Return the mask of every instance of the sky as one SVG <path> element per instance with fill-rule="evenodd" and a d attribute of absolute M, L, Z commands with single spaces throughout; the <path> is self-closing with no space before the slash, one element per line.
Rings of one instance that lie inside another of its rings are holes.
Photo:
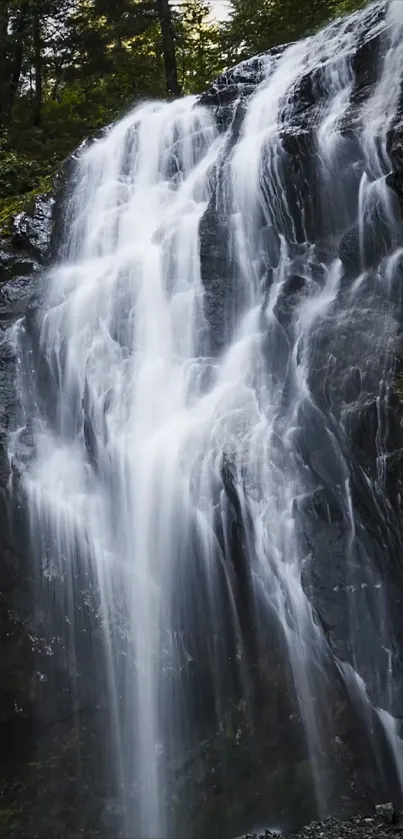
<path fill-rule="evenodd" d="M 224 20 L 228 17 L 229 13 L 230 5 L 231 0 L 208 0 L 211 10 L 210 16 L 212 20 Z M 186 0 L 170 0 L 172 6 L 177 7 L 183 2 L 186 2 Z M 1 6 L 1 0 L 0 1 Z"/>
<path fill-rule="evenodd" d="M 212 12 L 211 13 L 212 17 L 216 19 L 221 20 L 225 19 L 228 15 L 228 10 L 229 4 L 228 0 L 210 0 L 210 4 L 212 8 Z"/>

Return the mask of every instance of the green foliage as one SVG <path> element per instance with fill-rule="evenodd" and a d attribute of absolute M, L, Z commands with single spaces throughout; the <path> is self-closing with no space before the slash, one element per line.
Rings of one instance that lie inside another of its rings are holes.
<path fill-rule="evenodd" d="M 12 221 L 16 214 L 24 210 L 29 211 L 37 196 L 51 191 L 53 183 L 53 175 L 46 175 L 48 176 L 38 177 L 34 188 L 28 192 L 0 199 L 0 233 L 7 233 L 11 231 Z"/>
<path fill-rule="evenodd" d="M 43 179 L 49 179 L 63 160 L 85 137 L 116 118 L 139 101 L 166 96 L 166 85 L 162 34 L 156 0 L 0 0 L 0 219 L 18 196 L 29 196 L 40 191 Z M 179 86 L 185 94 L 202 92 L 225 67 L 239 60 L 314 31 L 333 17 L 364 4 L 365 0 L 231 0 L 231 18 L 221 25 L 210 18 L 211 0 L 170 0 Z"/>
<path fill-rule="evenodd" d="M 225 29 L 225 39 L 232 62 L 263 52 L 274 46 L 294 41 L 306 35 L 312 34 L 335 17 L 345 14 L 365 5 L 368 0 L 232 0 L 232 12 L 230 20 Z"/>
<path fill-rule="evenodd" d="M 9 205 L 9 198 L 38 189 L 42 176 L 49 176 L 82 139 L 116 118 L 139 101 L 165 97 L 166 88 L 162 41 L 155 0 L 0 0 L 0 65 L 3 59 L 3 80 L 0 84 L 0 206 Z M 184 93 L 199 92 L 222 68 L 218 27 L 208 22 L 209 0 L 186 0 L 185 4 L 172 6 L 177 58 Z M 35 49 L 35 29 L 39 16 L 41 48 L 40 64 Z M 15 96 L 12 91 L 13 73 L 18 82 Z M 40 101 L 38 105 L 37 75 L 40 71 Z"/>
<path fill-rule="evenodd" d="M 181 14 L 177 16 L 175 29 L 176 35 L 177 58 L 180 81 L 184 93 L 202 93 L 214 79 L 224 69 L 225 61 L 221 40 L 221 31 L 219 25 L 209 20 L 210 8 L 208 0 L 186 0 L 181 9 Z"/>
<path fill-rule="evenodd" d="M 35 166 L 34 162 L 24 155 L 19 155 L 14 151 L 7 149 L 7 142 L 0 140 L 0 180 L 2 187 L 2 195 L 5 197 L 25 192 L 32 187 L 32 180 L 35 179 Z"/>

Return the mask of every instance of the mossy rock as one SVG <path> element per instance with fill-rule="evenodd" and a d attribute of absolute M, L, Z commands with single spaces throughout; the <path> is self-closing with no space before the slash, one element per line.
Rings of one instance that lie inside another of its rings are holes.
<path fill-rule="evenodd" d="M 23 212 L 32 213 L 35 206 L 35 199 L 39 196 L 47 193 L 52 190 L 54 179 L 54 173 L 42 177 L 34 189 L 21 195 L 10 196 L 0 200 L 0 232 L 4 235 L 11 234 L 12 230 L 13 219 L 18 213 Z"/>

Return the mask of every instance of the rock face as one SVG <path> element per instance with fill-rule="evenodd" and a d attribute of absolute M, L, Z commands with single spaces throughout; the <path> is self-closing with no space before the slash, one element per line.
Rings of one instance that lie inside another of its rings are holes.
<path fill-rule="evenodd" d="M 379 265 L 403 243 L 403 98 L 397 102 L 395 116 L 387 137 L 384 181 L 396 223 L 394 229 L 375 207 L 364 232 L 357 223 L 357 197 L 364 164 L 358 135 L 362 109 L 373 92 L 384 53 L 383 5 L 371 10 L 351 54 L 351 93 L 339 127 L 340 171 L 330 187 L 346 195 L 346 213 L 336 221 L 322 211 L 315 126 L 326 101 L 328 80 L 325 66 L 300 76 L 280 139 L 286 163 L 281 182 L 291 214 L 284 221 L 283 236 L 289 238 L 293 267 L 273 308 L 278 327 L 278 377 L 287 379 L 286 365 L 281 366 L 282 347 L 289 347 L 295 312 L 311 286 L 322 282 L 325 265 L 340 257 L 340 290 L 331 312 L 332 320 L 343 319 L 338 331 L 328 321 L 315 335 L 309 382 L 316 406 L 309 418 L 298 417 L 298 448 L 303 465 L 314 477 L 311 492 L 298 499 L 307 554 L 302 581 L 333 654 L 348 669 L 354 661 L 354 641 L 350 630 L 351 590 L 358 592 L 355 607 L 364 632 L 376 636 L 365 594 L 375 578 L 357 561 L 352 578 L 346 576 L 346 556 L 351 546 L 351 523 L 340 503 L 338 488 L 349 482 L 352 506 L 357 513 L 356 538 L 360 553 L 371 555 L 380 584 L 387 585 L 396 649 L 386 651 L 398 686 L 391 707 L 397 719 L 403 719 L 403 628 L 400 616 L 403 599 L 402 527 L 403 483 L 403 392 L 402 299 L 397 291 L 379 287 Z M 105 770 L 105 708 L 99 702 L 90 665 L 92 653 L 83 642 L 73 669 L 63 643 L 64 626 L 49 646 L 44 641 L 46 618 L 41 612 L 41 588 L 33 574 L 26 542 L 27 525 L 23 494 L 18 494 L 18 473 L 12 475 L 18 505 L 10 506 L 10 434 L 18 422 L 13 324 L 22 317 L 28 337 L 27 352 L 35 353 L 40 394 L 49 399 L 48 371 L 38 362 L 38 313 L 43 295 L 45 267 L 60 238 L 53 197 L 41 196 L 32 211 L 16 217 L 12 236 L 0 241 L 0 631 L 2 654 L 0 665 L 0 831 L 9 837 L 118 837 L 119 811 L 114 787 Z M 257 720 L 254 731 L 234 686 L 230 685 L 221 730 L 213 730 L 196 755 L 191 753 L 170 769 L 176 799 L 185 801 L 196 787 L 195 821 L 200 839 L 235 835 L 258 819 L 280 815 L 287 828 L 308 821 L 315 807 L 312 770 L 307 759 L 299 704 L 289 696 L 280 640 L 274 628 L 266 650 L 259 649 L 243 531 L 232 463 L 224 457 L 220 476 L 227 501 L 228 532 L 218 533 L 231 544 L 231 573 L 237 579 L 236 594 L 248 651 L 249 679 Z M 244 306 L 244 292 L 228 279 L 235 276 L 227 199 L 220 188 L 228 161 L 241 132 L 249 100 L 284 50 L 283 46 L 227 72 L 199 100 L 214 112 L 220 132 L 228 131 L 227 154 L 215 176 L 217 187 L 200 224 L 201 270 L 210 354 L 215 357 L 227 344 L 236 311 Z M 321 699 L 338 732 L 329 748 L 345 780 L 340 794 L 347 816 L 355 806 L 369 811 L 379 788 L 398 798 L 397 779 L 381 778 L 377 787 L 367 772 L 369 748 L 357 708 L 353 709 L 337 667 L 330 663 L 327 675 L 334 689 L 312 700 L 316 709 Z M 332 820 L 306 829 L 299 837 L 388 836 L 399 828 L 386 825 L 382 812 L 341 826 Z M 269 168 L 263 155 L 261 171 L 262 187 L 261 266 L 266 272 L 266 292 L 269 296 L 274 272 L 266 255 L 278 254 L 282 243 L 267 214 Z M 371 702 L 377 705 L 377 670 L 370 658 L 362 667 Z M 344 318 L 352 288 L 358 284 L 358 321 Z M 301 267 L 307 237 L 313 245 L 308 277 Z M 90 624 L 90 608 L 83 583 L 82 609 L 84 631 Z M 33 433 L 27 428 L 24 444 L 29 459 Z M 384 335 L 393 331 L 394 345 L 385 349 Z M 340 451 L 349 463 L 348 475 L 340 467 Z M 371 723 L 375 732 L 380 724 L 371 705 Z M 379 373 L 381 357 L 386 372 L 383 380 Z M 87 429 L 87 448 L 91 449 L 91 429 Z M 283 756 L 294 751 L 291 765 Z M 57 699 L 50 708 L 48 695 Z"/>
<path fill-rule="evenodd" d="M 42 603 L 26 539 L 27 525 L 24 509 L 9 504 L 11 472 L 8 450 L 9 434 L 18 423 L 18 409 L 16 389 L 16 360 L 13 332 L 16 322 L 25 315 L 34 321 L 42 298 L 46 267 L 52 250 L 54 196 L 44 195 L 37 198 L 32 208 L 16 217 L 11 234 L 0 238 L 0 646 L 0 834 L 9 837 L 49 837 L 89 835 L 96 825 L 96 835 L 109 837 L 115 802 L 102 774 L 102 754 L 104 709 L 95 702 L 90 684 L 82 688 L 82 712 L 80 717 L 72 699 L 72 678 L 62 645 L 56 637 L 51 647 L 44 641 Z M 51 680 L 56 684 L 57 706 L 48 707 L 39 699 Z M 81 761 L 81 770 L 77 769 L 78 754 Z M 32 443 L 26 438 L 27 452 Z"/>
<path fill-rule="evenodd" d="M 34 698 L 38 676 L 35 663 L 37 639 L 31 625 L 34 611 L 31 583 L 31 570 L 23 555 L 19 555 L 14 538 L 7 497 L 9 484 L 10 470 L 7 448 L 8 436 L 16 421 L 16 360 L 10 327 L 23 315 L 36 286 L 44 252 L 49 244 L 51 229 L 51 199 L 41 198 L 32 215 L 21 214 L 15 225 L 14 236 L 0 239 L 0 361 L 1 375 L 0 398 L 0 523 L 1 545 L 0 582 L 0 633 L 2 653 L 0 671 L 0 723 L 2 798 L 0 808 L 0 824 L 5 834 L 9 829 L 10 802 L 6 780 L 15 770 L 18 777 L 22 767 L 32 759 L 34 735 Z M 34 233 L 33 243 L 28 240 L 30 228 Z M 41 254 L 36 246 L 41 241 Z"/>
<path fill-rule="evenodd" d="M 339 257 L 340 289 L 323 324 L 318 326 L 309 349 L 309 385 L 313 399 L 296 418 L 298 446 L 304 467 L 311 477 L 313 490 L 295 503 L 307 552 L 301 579 L 331 648 L 358 705 L 363 701 L 362 689 L 351 669 L 361 657 L 360 677 L 364 678 L 370 701 L 382 707 L 380 672 L 392 671 L 395 691 L 388 708 L 399 721 L 403 714 L 402 627 L 400 616 L 403 599 L 401 506 L 402 502 L 401 437 L 403 414 L 401 376 L 403 352 L 402 342 L 401 253 L 402 243 L 403 150 L 402 91 L 397 91 L 393 114 L 387 133 L 379 122 L 380 169 L 371 170 L 363 114 L 375 104 L 381 70 L 386 64 L 387 42 L 382 24 L 385 9 L 380 3 L 368 10 L 365 26 L 360 29 L 350 59 L 351 83 L 347 105 L 337 117 L 337 166 L 326 181 L 326 146 L 317 129 L 328 104 L 331 73 L 326 62 L 297 80 L 284 105 L 277 146 L 269 151 L 275 160 L 276 190 L 269 178 L 274 177 L 263 148 L 259 170 L 261 214 L 257 219 L 255 262 L 261 285 L 270 296 L 280 245 L 270 217 L 272 201 L 281 220 L 277 225 L 287 244 L 290 267 L 273 311 L 279 327 L 267 349 L 270 373 L 285 381 L 301 302 L 323 284 L 323 271 Z M 228 184 L 228 160 L 250 114 L 250 103 L 265 71 L 274 75 L 280 50 L 245 63 L 219 79 L 200 101 L 215 109 L 219 130 L 228 132 L 227 153 L 216 176 L 217 186 L 200 226 L 201 271 L 205 290 L 205 313 L 210 326 L 211 355 L 218 353 L 230 338 L 229 300 L 232 312 L 243 309 L 242 289 L 236 287 L 231 221 L 236 212 L 224 184 Z M 346 748 L 340 762 L 346 764 L 358 726 L 357 719 L 348 724 L 349 706 L 341 688 L 336 705 L 338 738 Z M 360 631 L 374 642 L 387 625 L 390 639 L 377 662 L 358 648 Z M 381 629 L 375 618 L 377 592 L 388 591 Z M 363 769 L 371 759 L 361 753 L 358 786 L 364 790 Z M 273 670 L 279 662 L 273 650 L 262 669 Z M 381 284 L 387 264 L 395 276 L 393 284 Z M 370 201 L 375 180 L 382 200 Z M 337 57 L 331 67 L 335 79 L 338 73 Z M 342 486 L 350 492 L 347 507 Z M 360 201 L 367 201 L 362 215 Z"/>
<path fill-rule="evenodd" d="M 315 336 L 310 385 L 320 411 L 301 441 L 304 461 L 319 483 L 306 505 L 305 539 L 313 559 L 305 570 L 305 584 L 333 648 L 343 660 L 353 660 L 347 631 L 348 583 L 345 576 L 346 522 L 337 499 L 337 488 L 345 479 L 338 464 L 339 454 L 330 454 L 322 425 L 332 413 L 339 452 L 348 453 L 353 504 L 360 517 L 362 550 L 376 559 L 375 563 L 382 578 L 386 573 L 392 601 L 393 622 L 398 636 L 403 641 L 398 615 L 402 600 L 401 527 L 401 425 L 403 421 L 400 378 L 402 361 L 402 308 L 398 281 L 391 301 L 376 282 L 380 266 L 402 246 L 403 146 L 402 92 L 396 99 L 394 115 L 385 142 L 383 188 L 391 212 L 387 217 L 377 203 L 369 208 L 362 229 L 357 221 L 359 185 L 366 165 L 362 136 L 364 108 L 374 94 L 387 49 L 382 23 L 386 8 L 380 4 L 372 6 L 356 41 L 351 58 L 352 81 L 348 104 L 338 122 L 338 173 L 334 173 L 330 193 L 338 203 L 338 188 L 346 197 L 345 215 L 326 218 L 320 196 L 324 174 L 319 163 L 317 125 L 329 92 L 329 68 L 324 64 L 298 80 L 284 116 L 281 132 L 281 153 L 287 160 L 287 170 L 280 174 L 288 215 L 283 232 L 297 265 L 306 240 L 313 244 L 312 279 L 295 273 L 287 279 L 274 313 L 285 332 L 291 328 L 296 308 L 310 282 L 321 283 L 320 268 L 338 256 L 342 264 L 341 292 L 331 314 L 343 321 L 343 329 L 333 329 L 327 322 Z M 206 290 L 206 314 L 211 327 L 213 353 L 218 352 L 228 336 L 226 317 L 229 298 L 237 307 L 237 289 L 227 287 L 232 256 L 228 228 L 228 205 L 223 202 L 220 175 L 216 191 L 200 224 L 202 275 Z M 264 67 L 273 73 L 282 49 L 244 63 L 219 79 L 200 101 L 216 109 L 218 125 L 227 130 L 232 124 L 235 137 L 239 136 L 248 102 L 263 78 Z M 374 359 L 384 352 L 386 366 L 393 370 L 386 392 L 380 394 Z M 366 272 L 355 305 L 363 311 L 361 322 L 345 317 L 354 284 Z M 262 226 L 262 236 L 267 237 L 267 249 L 273 256 L 278 246 L 273 228 Z M 382 480 L 386 491 L 369 489 L 366 477 L 376 486 L 380 457 L 384 468 Z M 349 583 L 356 589 L 369 586 L 364 572 L 359 572 L 356 580 Z M 381 336 L 391 327 L 395 338 L 387 351 Z M 341 440 L 335 428 L 341 420 L 347 435 Z M 262 200 L 264 204 L 264 158 L 261 165 Z M 360 358 L 367 358 L 366 370 L 360 369 Z M 383 436 L 382 456 L 376 441 Z M 356 365 L 349 366 L 347 358 L 356 357 Z M 396 714 L 400 715 L 403 708 L 397 699 Z M 369 608 L 362 603 L 362 621 Z M 269 266 L 267 284 L 271 284 Z M 329 358 L 333 367 L 329 375 Z"/>

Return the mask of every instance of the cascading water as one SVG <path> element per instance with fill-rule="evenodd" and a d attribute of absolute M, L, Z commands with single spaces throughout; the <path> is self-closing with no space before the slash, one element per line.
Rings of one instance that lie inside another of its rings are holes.
<path fill-rule="evenodd" d="M 401 777 L 395 642 L 384 581 L 357 502 L 355 483 L 385 519 L 382 463 L 387 429 L 381 424 L 399 330 L 397 291 L 402 258 L 397 207 L 384 178 L 388 171 L 387 130 L 397 108 L 403 64 L 403 29 L 393 3 L 385 17 L 379 3 L 309 39 L 264 58 L 264 78 L 251 98 L 236 101 L 228 129 L 217 128 L 214 111 L 193 100 L 142 105 L 79 154 L 64 219 L 66 242 L 49 277 L 39 342 L 34 351 L 27 323 L 17 326 L 23 423 L 9 443 L 28 504 L 32 547 L 37 549 L 38 578 L 48 610 L 48 632 L 64 638 L 78 705 L 81 694 L 76 662 L 84 632 L 91 635 L 94 680 L 106 694 L 111 768 L 119 795 L 122 836 L 149 839 L 227 834 L 248 820 L 276 817 L 285 824 L 293 822 L 275 780 L 263 763 L 303 768 L 308 814 L 331 812 L 351 793 L 344 777 L 364 764 L 376 790 L 381 775 L 398 790 Z M 379 413 L 376 475 L 354 470 L 349 461 L 351 410 L 364 393 L 375 393 Z M 341 130 L 354 92 L 356 45 L 379 37 L 387 45 L 369 99 L 357 107 L 355 136 Z M 328 588 L 342 555 L 344 588 L 338 604 L 346 634 L 338 650 L 331 644 L 331 615 L 323 616 L 317 602 L 321 562 Z M 197 788 L 221 768 L 224 786 L 237 752 L 247 780 L 237 775 L 212 824 L 208 794 Z M 356 279 L 346 280 L 336 248 L 343 230 L 358 224 L 359 264 Z M 375 272 L 368 259 L 367 233 L 385 219 L 390 244 Z M 316 116 L 302 136 L 298 129 L 305 78 Z M 247 786 L 245 811 L 225 819 L 231 797 L 242 796 L 242 784 Z M 365 740 L 363 759 L 354 754 L 354 733 L 346 729 L 346 717 Z M 34 454 L 22 465 L 27 426 L 34 437 Z M 82 599 L 93 602 L 91 626 L 82 624 Z M 344 731 L 354 769 L 338 750 Z M 269 799 L 251 795 L 248 776 Z"/>

